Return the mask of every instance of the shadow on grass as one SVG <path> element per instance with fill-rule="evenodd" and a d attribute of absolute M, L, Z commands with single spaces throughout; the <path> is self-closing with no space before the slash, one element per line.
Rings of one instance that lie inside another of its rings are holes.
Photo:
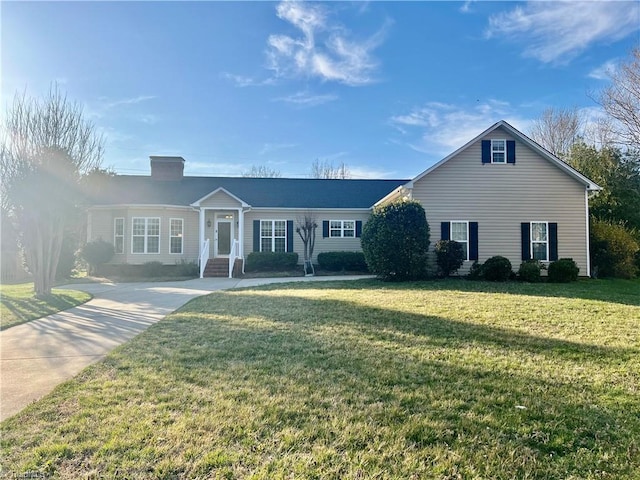
<path fill-rule="evenodd" d="M 584 279 L 574 282 L 565 284 L 555 283 L 526 283 L 513 281 L 505 282 L 493 282 L 470 280 L 459 278 L 444 279 L 410 282 L 386 282 L 376 279 L 365 279 L 352 281 L 314 282 L 314 288 L 323 289 L 332 289 L 336 288 L 357 290 L 374 287 L 392 290 L 454 290 L 466 292 L 501 293 L 505 294 L 547 297 L 582 299 L 616 303 L 634 306 L 640 306 L 640 279 L 631 280 L 613 279 L 604 280 Z M 263 285 L 261 289 L 272 290 L 282 288 L 285 284 L 287 288 L 304 289 L 309 288 L 308 283 L 298 282 Z"/>
<path fill-rule="evenodd" d="M 628 413 L 638 411 L 637 377 L 630 373 L 626 384 L 613 388 L 606 382 L 591 381 L 591 372 L 601 377 L 625 367 L 638 349 L 598 346 L 528 335 L 500 327 L 470 324 L 447 318 L 406 313 L 344 301 L 256 295 L 247 291 L 219 292 L 193 301 L 124 346 L 43 401 L 3 424 L 3 450 L 16 453 L 26 444 L 25 459 L 40 455 L 36 467 L 63 468 L 69 477 L 90 469 L 131 477 L 149 475 L 163 457 L 144 458 L 147 446 L 175 443 L 174 449 L 191 452 L 191 461 L 173 455 L 171 475 L 176 478 L 224 476 L 220 462 L 205 463 L 206 453 L 214 450 L 229 456 L 237 478 L 275 478 L 294 471 L 301 478 L 371 478 L 384 471 L 388 478 L 566 478 L 591 478 L 596 471 L 603 477 L 622 478 L 640 469 L 637 439 L 640 432 L 640 418 Z M 26 418 L 37 422 L 38 441 L 24 437 Z M 69 444 L 63 459 L 56 456 L 55 446 Z M 363 288 L 364 282 L 343 282 L 345 288 Z M 85 418 L 96 426 L 87 440 Z M 589 373 L 578 379 L 571 377 L 576 367 Z M 69 404 L 77 398 L 84 407 L 69 410 Z M 542 356 L 544 363 L 531 371 L 525 366 L 537 363 Z M 136 430 L 148 432 L 141 440 L 134 438 Z M 318 282 L 313 288 L 336 288 Z M 5 467 L 18 469 L 10 458 Z"/>
<path fill-rule="evenodd" d="M 231 444 L 256 442 L 288 428 L 303 430 L 312 440 L 337 445 L 350 442 L 368 448 L 373 438 L 345 438 L 330 425 L 341 417 L 345 427 L 363 421 L 364 416 L 391 435 L 382 442 L 401 442 L 406 450 L 445 446 L 460 453 L 458 461 L 469 468 L 486 468 L 483 474 L 493 478 L 550 478 L 570 471 L 579 478 L 597 469 L 613 474 L 633 471 L 640 466 L 638 459 L 630 461 L 625 454 L 637 448 L 634 439 L 640 430 L 640 421 L 624 413 L 638 408 L 638 399 L 629 391 L 608 392 L 607 387 L 570 379 L 564 370 L 565 366 L 600 369 L 607 360 L 618 364 L 638 350 L 587 345 L 517 333 L 507 329 L 467 324 L 445 318 L 409 314 L 351 304 L 347 302 L 281 298 L 219 293 L 212 295 L 207 303 L 194 302 L 169 320 L 156 325 L 142 343 L 127 349 L 139 364 L 158 367 L 172 364 L 161 381 L 184 391 L 214 386 L 235 402 L 252 404 L 256 418 L 224 440 Z M 526 371 L 522 366 L 500 364 L 488 350 L 506 350 L 512 359 L 544 355 L 554 367 L 548 376 Z M 500 467 L 488 458 L 496 455 L 504 458 Z M 304 317 L 304 312 L 313 312 L 313 318 Z M 472 349 L 478 356 L 467 356 Z"/>
<path fill-rule="evenodd" d="M 5 308 L 12 314 L 13 318 L 8 324 L 5 319 L 3 319 L 0 330 L 4 330 L 20 324 L 75 307 L 80 303 L 73 296 L 63 293 L 56 293 L 43 297 L 17 298 L 13 298 L 3 295 L 0 301 Z"/>

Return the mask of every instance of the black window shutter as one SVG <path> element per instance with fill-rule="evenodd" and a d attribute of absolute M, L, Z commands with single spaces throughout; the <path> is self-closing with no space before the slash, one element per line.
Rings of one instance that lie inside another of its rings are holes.
<path fill-rule="evenodd" d="M 522 260 L 525 261 L 531 259 L 530 244 L 530 223 L 526 222 L 527 223 L 521 223 L 521 234 L 522 256 Z"/>
<path fill-rule="evenodd" d="M 260 220 L 254 220 L 253 223 L 253 251 L 255 252 L 259 252 L 260 250 Z"/>
<path fill-rule="evenodd" d="M 481 144 L 482 154 L 482 163 L 484 164 L 491 163 L 491 141 L 489 140 L 482 140 Z"/>
<path fill-rule="evenodd" d="M 469 260 L 478 260 L 478 254 L 479 256 L 478 247 L 478 222 L 469 222 Z"/>
<path fill-rule="evenodd" d="M 293 252 L 293 243 L 294 239 L 293 230 L 293 221 L 291 220 L 287 220 L 286 225 L 286 233 L 287 237 L 286 242 L 287 242 L 286 251 L 289 252 Z"/>
<path fill-rule="evenodd" d="M 361 237 L 362 231 L 362 221 L 356 221 L 355 228 L 355 236 L 357 237 Z"/>
<path fill-rule="evenodd" d="M 548 223 L 549 229 L 549 260 L 554 261 L 558 260 L 558 251 L 557 228 L 557 223 Z"/>
<path fill-rule="evenodd" d="M 323 221 L 323 238 L 325 238 L 329 237 L 329 221 L 325 221 L 327 220 Z"/>
<path fill-rule="evenodd" d="M 515 164 L 516 160 L 515 145 L 515 141 L 513 140 L 507 140 L 506 143 L 507 163 Z"/>
<path fill-rule="evenodd" d="M 449 240 L 450 238 L 450 222 L 441 222 L 441 240 Z"/>

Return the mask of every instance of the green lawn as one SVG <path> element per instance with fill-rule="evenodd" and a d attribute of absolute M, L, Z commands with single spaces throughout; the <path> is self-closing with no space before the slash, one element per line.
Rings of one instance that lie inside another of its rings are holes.
<path fill-rule="evenodd" d="M 640 281 L 584 281 L 567 285 L 492 284 L 457 280 L 404 284 L 364 281 L 303 283 L 221 292 L 196 299 L 12 419 L 1 424 L 3 473 L 40 472 L 66 478 L 133 478 L 370 479 L 640 479 Z"/>
<path fill-rule="evenodd" d="M 91 295 L 84 292 L 71 290 L 53 289 L 51 295 L 45 298 L 34 298 L 33 283 L 10 285 L 0 285 L 0 331 L 22 323 L 65 310 L 86 302 L 91 299 Z"/>

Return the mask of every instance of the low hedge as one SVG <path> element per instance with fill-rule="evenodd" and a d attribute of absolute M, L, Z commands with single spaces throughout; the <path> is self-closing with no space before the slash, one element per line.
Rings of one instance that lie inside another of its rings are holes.
<path fill-rule="evenodd" d="M 333 252 L 325 252 L 318 254 L 317 260 L 320 267 L 325 270 L 330 271 L 367 271 L 367 266 L 363 252 L 339 251 Z"/>
<path fill-rule="evenodd" d="M 510 279 L 512 274 L 512 266 L 509 260 L 502 256 L 495 256 L 490 258 L 482 265 L 481 274 L 483 279 L 490 281 L 506 281 Z"/>
<path fill-rule="evenodd" d="M 283 253 L 269 252 L 252 252 L 247 257 L 245 268 L 245 271 L 249 272 L 268 271 L 281 271 L 294 269 L 298 263 L 298 254 L 294 252 Z"/>
<path fill-rule="evenodd" d="M 551 262 L 548 268 L 548 281 L 558 283 L 569 283 L 578 279 L 579 269 L 575 262 L 572 258 L 562 258 L 556 261 Z"/>
<path fill-rule="evenodd" d="M 541 272 L 544 267 L 539 261 L 535 260 L 529 260 L 522 263 L 519 268 L 518 273 L 518 279 L 525 282 L 536 283 L 541 281 Z"/>

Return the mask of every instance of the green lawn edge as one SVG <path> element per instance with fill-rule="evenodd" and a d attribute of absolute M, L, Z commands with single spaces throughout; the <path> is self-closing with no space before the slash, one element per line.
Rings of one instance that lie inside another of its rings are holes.
<path fill-rule="evenodd" d="M 1 424 L 4 473 L 36 472 L 61 478 L 253 478 L 497 478 L 637 479 L 640 468 L 640 407 L 640 313 L 637 281 L 596 281 L 562 285 L 471 282 L 452 280 L 402 284 L 362 280 L 279 284 L 217 292 L 195 299 L 24 411 Z"/>
<path fill-rule="evenodd" d="M 0 285 L 0 332 L 13 327 L 84 304 L 94 298 L 91 294 L 77 290 L 53 288 L 51 295 L 44 298 L 36 298 L 33 293 L 33 283 L 23 283 L 25 284 Z"/>

